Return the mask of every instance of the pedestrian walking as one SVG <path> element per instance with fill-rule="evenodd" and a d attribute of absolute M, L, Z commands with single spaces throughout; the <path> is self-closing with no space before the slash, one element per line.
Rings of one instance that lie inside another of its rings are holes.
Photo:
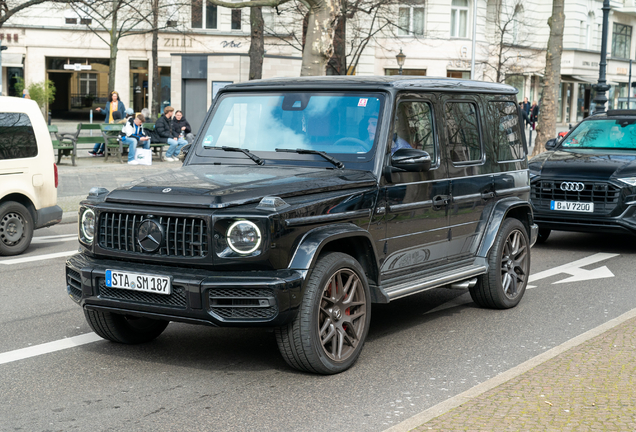
<path fill-rule="evenodd" d="M 539 107 L 536 101 L 533 101 L 532 104 L 530 112 L 530 119 L 532 130 L 535 130 L 536 123 L 538 119 L 539 111 Z"/>
<path fill-rule="evenodd" d="M 527 97 L 524 97 L 524 101 L 522 103 L 522 108 L 525 112 L 528 117 L 529 117 L 530 113 L 531 105 Z"/>

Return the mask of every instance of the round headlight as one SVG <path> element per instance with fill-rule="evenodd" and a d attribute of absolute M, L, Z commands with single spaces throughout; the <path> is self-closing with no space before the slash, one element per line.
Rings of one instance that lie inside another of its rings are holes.
<path fill-rule="evenodd" d="M 227 232 L 227 241 L 230 248 L 235 252 L 241 254 L 250 254 L 257 250 L 261 243 L 261 233 L 257 225 L 249 221 L 237 221 L 230 226 Z"/>
<path fill-rule="evenodd" d="M 89 243 L 92 243 L 94 237 L 95 227 L 95 215 L 94 211 L 90 209 L 86 209 L 83 213 L 81 219 L 80 226 L 82 235 L 85 241 Z"/>

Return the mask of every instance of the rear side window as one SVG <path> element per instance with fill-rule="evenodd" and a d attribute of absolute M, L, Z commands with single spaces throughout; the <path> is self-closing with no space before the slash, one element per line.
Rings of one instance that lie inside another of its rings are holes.
<path fill-rule="evenodd" d="M 452 163 L 476 163 L 482 161 L 482 151 L 481 140 L 478 122 L 477 108 L 476 104 L 469 102 L 448 102 L 445 106 L 445 116 L 448 141 Z"/>
<path fill-rule="evenodd" d="M 38 153 L 37 143 L 33 129 L 28 115 L 24 113 L 0 113 L 0 160 L 27 158 L 35 157 Z"/>
<path fill-rule="evenodd" d="M 518 161 L 524 159 L 526 155 L 522 141 L 519 121 L 519 117 L 516 104 L 512 102 L 489 102 L 488 107 L 488 112 L 487 127 L 493 132 L 493 140 L 494 152 L 498 162 Z"/>

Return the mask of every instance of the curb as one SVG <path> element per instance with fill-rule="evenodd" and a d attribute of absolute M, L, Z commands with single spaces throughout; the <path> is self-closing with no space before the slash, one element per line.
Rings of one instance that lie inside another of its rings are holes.
<path fill-rule="evenodd" d="M 406 432 L 423 425 L 433 419 L 440 416 L 494 388 L 499 386 L 552 359 L 565 352 L 582 344 L 631 319 L 636 317 L 636 308 L 627 312 L 557 346 L 506 371 L 451 398 L 425 410 L 394 426 L 384 430 L 384 432 Z"/>
<path fill-rule="evenodd" d="M 62 218 L 59 224 L 63 224 L 78 223 L 78 213 L 76 212 L 64 212 L 62 216 Z"/>

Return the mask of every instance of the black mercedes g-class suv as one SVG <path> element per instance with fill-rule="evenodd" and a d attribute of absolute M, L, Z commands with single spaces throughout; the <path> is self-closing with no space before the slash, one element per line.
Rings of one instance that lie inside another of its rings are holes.
<path fill-rule="evenodd" d="M 608 110 L 607 112 L 586 118 L 560 140 L 552 139 L 546 143 L 546 151 L 530 160 L 529 165 L 531 180 L 531 198 L 536 222 L 539 227 L 538 243 L 545 242 L 553 230 L 636 235 L 636 110 Z"/>
<path fill-rule="evenodd" d="M 293 368 L 324 374 L 343 372 L 357 360 L 369 329 L 372 303 L 383 303 L 437 287 L 467 288 L 477 305 L 493 308 L 514 308 L 524 294 L 530 268 L 530 250 L 537 233 L 528 199 L 530 190 L 525 144 L 514 88 L 505 85 L 458 80 L 403 77 L 316 77 L 254 81 L 228 86 L 220 91 L 181 167 L 109 192 L 95 187 L 79 207 L 80 252 L 66 262 L 67 292 L 83 308 L 88 323 L 102 338 L 121 343 L 144 343 L 158 337 L 170 321 L 219 326 L 273 326 L 282 356 Z"/>

